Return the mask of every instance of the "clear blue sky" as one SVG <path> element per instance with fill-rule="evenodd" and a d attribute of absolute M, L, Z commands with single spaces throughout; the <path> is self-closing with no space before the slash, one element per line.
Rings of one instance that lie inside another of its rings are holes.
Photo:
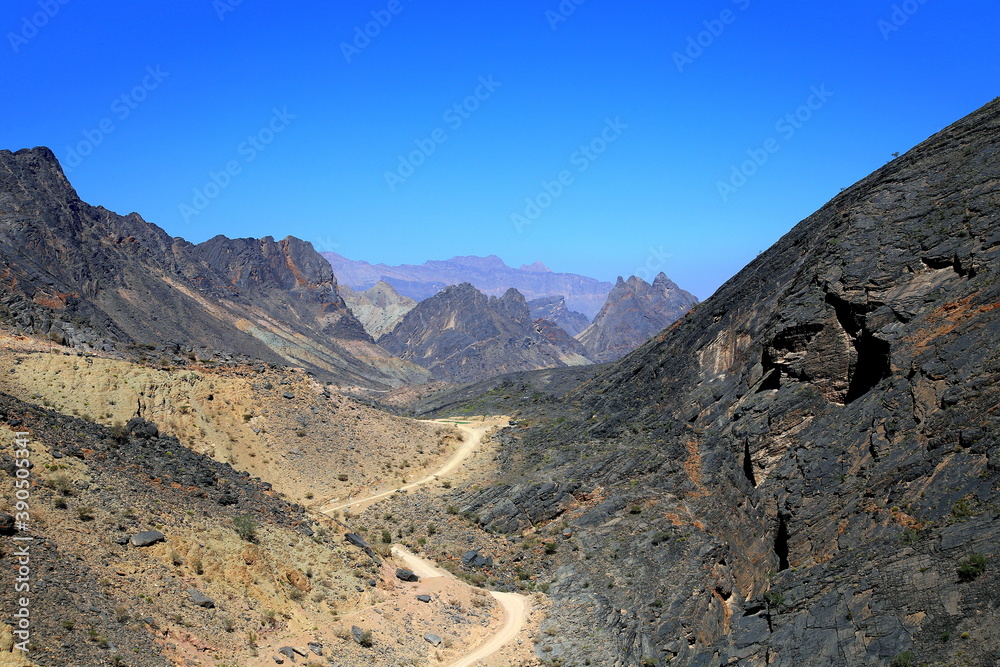
<path fill-rule="evenodd" d="M 250 0 L 185 0 L 167 3 L 7 0 L 0 11 L 4 100 L 0 108 L 1 148 L 50 146 L 63 161 L 76 163 L 69 176 L 84 200 L 123 213 L 135 211 L 173 234 L 198 242 L 220 233 L 230 236 L 295 235 L 351 258 L 390 263 L 415 263 L 462 254 L 497 254 L 513 266 L 540 260 L 552 268 L 611 280 L 650 265 L 704 298 L 755 255 L 845 187 L 1000 94 L 999 4 L 993 0 L 860 0 L 799 4 L 747 0 L 611 2 L 607 0 L 564 1 L 548 0 L 467 3 L 448 0 L 344 0 L 333 3 Z M 752 155 L 767 157 L 740 186 L 721 194 L 719 184 Z M 398 160 L 420 148 L 434 148 L 411 173 Z M 512 214 L 534 214 L 525 198 L 549 205 L 527 224 L 515 225 Z M 791 112 L 800 120 L 776 124 Z"/>

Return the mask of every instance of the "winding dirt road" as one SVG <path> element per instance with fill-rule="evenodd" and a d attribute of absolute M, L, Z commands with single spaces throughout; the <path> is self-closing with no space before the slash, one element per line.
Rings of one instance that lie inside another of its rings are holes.
<path fill-rule="evenodd" d="M 463 442 L 458 448 L 455 453 L 442 468 L 418 480 L 406 484 L 399 487 L 362 498 L 324 508 L 319 511 L 328 515 L 336 511 L 348 509 L 353 512 L 357 512 L 399 491 L 407 491 L 432 482 L 451 473 L 460 466 L 482 440 L 486 432 L 493 424 L 484 422 L 477 426 L 467 424 L 457 423 L 452 420 L 434 420 L 427 422 L 439 424 L 447 423 L 454 425 L 467 435 Z"/>
<path fill-rule="evenodd" d="M 488 591 L 501 606 L 504 613 L 504 621 L 500 629 L 485 642 L 450 664 L 446 667 L 472 667 L 482 660 L 491 656 L 517 637 L 527 620 L 530 610 L 528 597 L 514 593 Z M 468 435 L 453 455 L 441 469 L 418 480 L 388 491 L 381 492 L 367 497 L 328 507 L 320 512 L 327 514 L 346 509 L 357 512 L 399 491 L 406 491 L 435 481 L 455 471 L 481 442 L 487 430 L 495 424 L 484 422 L 478 425 L 457 423 L 453 420 L 437 420 L 430 423 L 451 423 Z M 428 560 L 414 554 L 401 545 L 392 545 L 392 554 L 423 580 L 441 577 L 459 581 L 455 576 Z"/>
<path fill-rule="evenodd" d="M 515 639 L 526 622 L 529 611 L 528 598 L 520 594 L 490 591 L 491 595 L 497 600 L 504 612 L 504 621 L 502 627 L 484 643 L 452 663 L 447 667 L 472 667 L 479 661 L 488 657 L 500 650 L 509 642 Z M 438 577 L 444 577 L 458 580 L 452 574 L 438 567 L 433 563 L 416 555 L 399 545 L 393 545 L 392 550 L 393 555 L 403 562 L 407 567 L 423 580 Z"/>

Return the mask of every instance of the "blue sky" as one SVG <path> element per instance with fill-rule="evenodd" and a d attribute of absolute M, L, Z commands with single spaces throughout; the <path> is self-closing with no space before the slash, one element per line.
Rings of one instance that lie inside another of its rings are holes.
<path fill-rule="evenodd" d="M 125 214 L 133 210 L 177 236 L 198 242 L 214 236 L 298 236 L 354 259 L 396 264 L 470 254 L 497 254 L 513 266 L 540 260 L 552 268 L 607 279 L 662 270 L 702 299 L 799 221 L 847 186 L 999 94 L 1000 52 L 994 45 L 1000 10 L 995 0 L 847 1 L 796 6 L 759 0 L 658 1 L 554 0 L 463 3 L 446 0 L 344 0 L 336 3 L 205 0 L 159 3 L 8 0 L 0 11 L 0 59 L 6 95 L 0 110 L 1 149 L 49 145 L 68 167 L 70 179 L 85 200 Z"/>

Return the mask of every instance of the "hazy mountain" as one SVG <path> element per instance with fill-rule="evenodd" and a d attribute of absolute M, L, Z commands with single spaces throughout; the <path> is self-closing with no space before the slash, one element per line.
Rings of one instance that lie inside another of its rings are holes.
<path fill-rule="evenodd" d="M 604 306 L 587 329 L 576 336 L 585 347 L 590 357 L 597 363 L 603 363 L 619 359 L 686 314 L 698 301 L 693 295 L 681 289 L 661 272 L 651 285 L 635 275 L 624 281 L 620 277 Z"/>
<path fill-rule="evenodd" d="M 554 323 L 562 328 L 571 336 L 576 336 L 590 325 L 590 319 L 581 313 L 569 310 L 566 305 L 564 296 L 559 295 L 543 297 L 529 301 L 528 305 L 533 319 L 543 319 Z"/>
<path fill-rule="evenodd" d="M 352 312 L 359 320 L 370 335 L 377 340 L 396 326 L 408 312 L 418 304 L 416 300 L 399 295 L 390 284 L 380 281 L 366 291 L 356 291 L 344 285 L 339 285 L 339 291 Z"/>
<path fill-rule="evenodd" d="M 687 317 L 567 396 L 560 404 L 541 403 L 527 428 L 515 430 L 499 457 L 512 463 L 494 483 L 453 500 L 463 514 L 478 517 L 478 526 L 516 541 L 535 526 L 559 525 L 545 573 L 553 605 L 541 627 L 549 652 L 563 664 L 778 665 L 1000 664 L 996 634 L 1000 626 L 1000 570 L 993 562 L 1000 546 L 1000 418 L 1000 102 L 994 101 L 841 193 L 764 252 Z"/>
<path fill-rule="evenodd" d="M 543 335 L 535 325 L 523 296 L 516 290 L 510 289 L 501 297 L 488 297 L 467 283 L 447 288 L 440 293 L 417 304 L 392 331 L 381 338 L 378 343 L 391 353 L 430 369 L 436 378 L 459 382 L 473 382 L 504 373 L 523 370 L 589 364 L 563 331 L 562 336 Z"/>
<path fill-rule="evenodd" d="M 501 296 L 510 288 L 517 289 L 527 300 L 560 295 L 564 296 L 567 307 L 591 317 L 598 312 L 613 287 L 611 283 L 573 274 L 552 272 L 540 262 L 515 268 L 509 267 L 498 257 L 457 257 L 443 261 L 429 261 L 421 265 L 408 265 L 392 266 L 348 259 L 336 253 L 324 252 L 340 282 L 356 290 L 367 290 L 380 280 L 390 283 L 399 294 L 421 301 L 438 293 L 447 286 L 468 282 L 486 295 Z"/>
<path fill-rule="evenodd" d="M 340 298 L 331 267 L 306 243 L 290 237 L 282 241 L 217 237 L 198 246 L 169 235 L 134 212 L 126 217 L 82 202 L 66 179 L 54 155 L 48 148 L 0 152 L 0 257 L 3 266 L 0 316 L 26 329 L 90 348 L 112 349 L 120 343 L 206 347 L 217 352 L 310 368 L 350 384 L 383 385 L 427 377 L 422 369 L 395 359 L 374 344 Z"/>

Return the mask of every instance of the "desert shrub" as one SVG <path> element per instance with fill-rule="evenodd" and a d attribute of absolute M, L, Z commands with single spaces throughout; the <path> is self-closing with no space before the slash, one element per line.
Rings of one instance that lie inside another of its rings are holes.
<path fill-rule="evenodd" d="M 890 662 L 890 667 L 916 667 L 917 663 L 914 653 L 911 651 L 906 651 L 899 654 Z"/>
<path fill-rule="evenodd" d="M 239 536 L 246 541 L 250 542 L 254 542 L 256 538 L 257 525 L 253 518 L 247 515 L 233 518 L 234 528 Z"/>
<path fill-rule="evenodd" d="M 962 560 L 958 570 L 959 577 L 963 581 L 972 581 L 979 577 L 985 569 L 987 561 L 986 556 L 980 553 L 974 553 L 967 558 Z"/>

